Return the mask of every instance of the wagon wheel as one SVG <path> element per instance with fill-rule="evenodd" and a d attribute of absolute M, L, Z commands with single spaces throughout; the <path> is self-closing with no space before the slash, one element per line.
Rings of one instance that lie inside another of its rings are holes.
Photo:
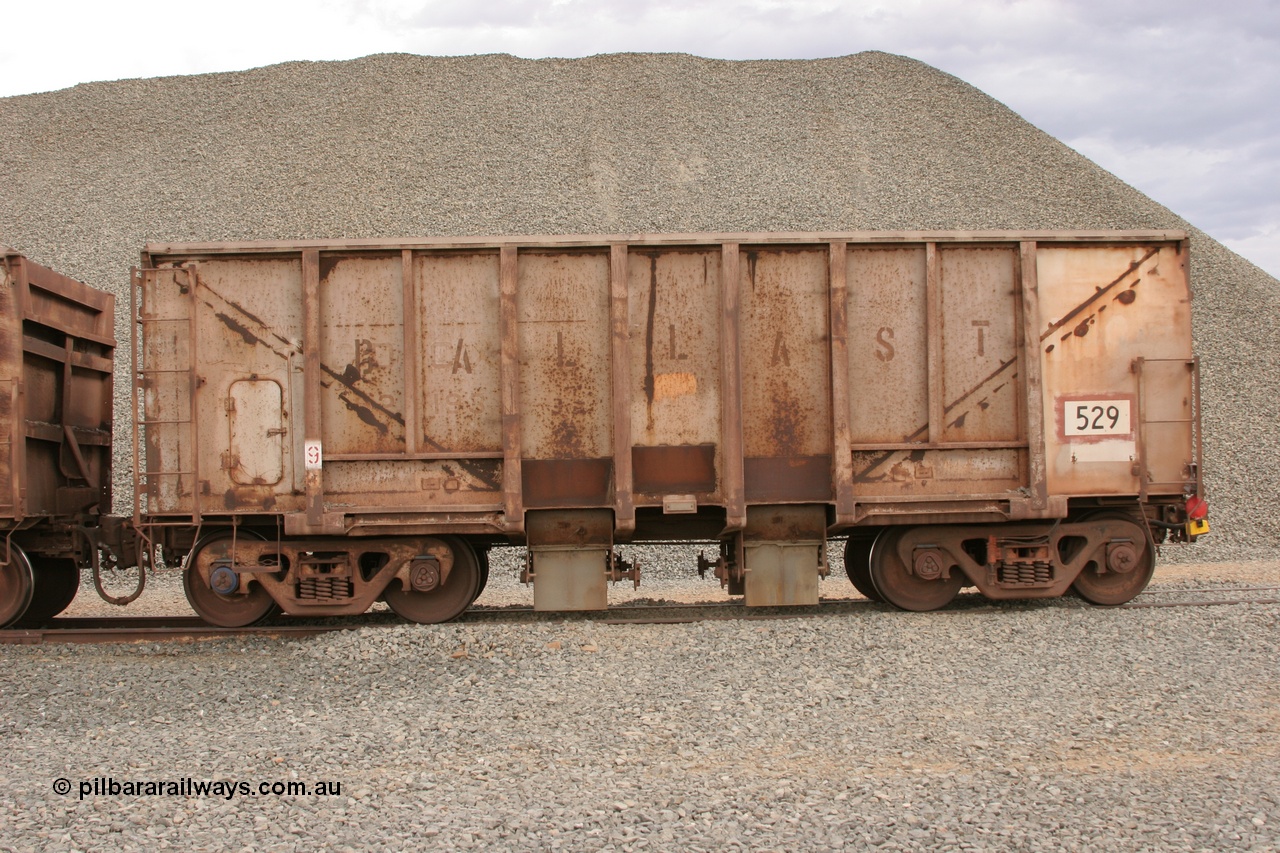
<path fill-rule="evenodd" d="M 870 600 L 878 602 L 883 601 L 871 581 L 869 562 L 875 537 L 850 535 L 844 552 L 845 569 L 850 581 L 857 591 Z"/>
<path fill-rule="evenodd" d="M 488 548 L 480 549 L 475 552 L 478 564 L 479 574 L 477 588 L 475 593 L 472 598 L 472 602 L 482 594 L 487 585 L 490 573 L 489 552 Z"/>
<path fill-rule="evenodd" d="M 1127 531 L 1120 536 L 1111 537 L 1097 555 L 1097 567 L 1106 570 L 1100 573 L 1094 568 L 1086 568 L 1077 577 L 1072 586 L 1073 591 L 1087 602 L 1102 606 L 1117 606 L 1130 601 L 1145 589 L 1155 570 L 1155 554 L 1149 530 L 1128 513 L 1106 512 L 1089 517 L 1086 521 L 1098 521 L 1119 522 Z M 1116 539 L 1129 539 L 1128 543 L 1116 543 Z"/>
<path fill-rule="evenodd" d="M 6 627 L 21 619 L 31 603 L 34 591 L 34 577 L 31 564 L 23 550 L 15 544 L 10 543 L 7 549 L 7 559 L 4 565 L 0 565 L 0 628 Z"/>
<path fill-rule="evenodd" d="M 201 539 L 192 549 L 187 558 L 184 573 L 184 591 L 193 610 L 206 622 L 221 627 L 245 627 L 263 621 L 278 611 L 274 599 L 262 585 L 254 582 L 247 593 L 234 592 L 223 594 L 215 591 L 201 575 L 198 568 L 202 561 L 207 563 L 231 557 L 233 534 L 229 531 L 219 531 Z M 236 536 L 240 539 L 250 538 L 262 541 L 263 537 L 250 531 L 240 531 Z"/>
<path fill-rule="evenodd" d="M 462 614 L 479 593 L 481 578 L 481 561 L 468 543 L 455 537 L 440 537 L 447 543 L 453 554 L 453 564 L 445 583 L 427 592 L 403 589 L 399 581 L 393 581 L 383 594 L 383 599 L 396 614 L 409 621 L 424 624 L 448 622 Z"/>
<path fill-rule="evenodd" d="M 66 558 L 32 557 L 30 561 L 33 567 L 35 585 L 31 602 L 22 618 L 24 623 L 37 623 L 53 618 L 65 610 L 77 595 L 80 581 L 80 569 L 75 559 Z"/>
<path fill-rule="evenodd" d="M 964 574 L 953 570 L 948 578 L 926 579 L 917 574 L 899 557 L 897 547 L 908 531 L 904 528 L 888 528 L 877 537 L 872 547 L 869 562 L 869 574 L 875 590 L 883 600 L 901 609 L 920 612 L 940 609 L 952 601 L 964 584 Z"/>

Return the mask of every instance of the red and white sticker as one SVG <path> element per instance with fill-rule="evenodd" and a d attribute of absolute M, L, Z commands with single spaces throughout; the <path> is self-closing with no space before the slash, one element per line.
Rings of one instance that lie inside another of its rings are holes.
<path fill-rule="evenodd" d="M 304 462 L 306 470 L 320 470 L 322 467 L 322 443 L 319 441 L 309 440 L 304 443 Z"/>

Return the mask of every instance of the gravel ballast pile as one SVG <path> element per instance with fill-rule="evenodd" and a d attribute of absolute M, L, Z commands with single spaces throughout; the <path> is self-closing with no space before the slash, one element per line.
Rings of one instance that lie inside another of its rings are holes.
<path fill-rule="evenodd" d="M 294 63 L 237 73 L 85 84 L 65 91 L 0 99 L 0 238 L 40 262 L 127 297 L 127 271 L 144 241 L 515 234 L 896 229 L 1190 228 L 1189 224 L 964 82 L 910 59 L 875 52 L 825 60 L 729 62 L 674 55 L 613 55 L 574 60 L 522 60 L 507 56 L 452 58 L 382 55 L 341 63 Z M 1215 531 L 1186 557 L 1197 560 L 1267 557 L 1280 542 L 1271 517 L 1280 482 L 1280 447 L 1277 443 L 1280 331 L 1280 283 L 1192 227 L 1195 334 L 1204 377 L 1207 468 Z M 120 424 L 118 496 L 127 501 L 128 427 Z"/>

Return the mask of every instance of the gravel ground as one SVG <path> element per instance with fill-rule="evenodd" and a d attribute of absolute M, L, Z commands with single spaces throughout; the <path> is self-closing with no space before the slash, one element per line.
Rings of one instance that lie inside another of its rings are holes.
<path fill-rule="evenodd" d="M 523 60 L 504 55 L 451 58 L 385 55 L 338 63 L 290 63 L 245 72 L 86 84 L 63 91 L 0 99 L 0 242 L 127 299 L 128 270 L 144 241 L 436 235 L 879 229 L 1091 228 L 1190 228 L 1193 238 L 1194 325 L 1204 375 L 1206 468 L 1216 530 L 1191 559 L 1258 559 L 1280 548 L 1280 530 L 1272 522 L 1274 497 L 1280 490 L 1279 324 L 1259 321 L 1280 314 L 1280 283 L 970 85 L 911 59 L 872 52 L 824 60 L 727 62 L 680 55 L 608 55 L 576 60 Z M 120 423 L 116 495 L 128 501 L 128 425 Z M 129 385 L 125 357 L 117 383 L 122 418 Z M 123 311 L 117 336 L 129 340 Z"/>
<path fill-rule="evenodd" d="M 6 711 L 0 730 L 0 850 L 223 850 L 406 849 L 786 850 L 848 848 L 971 850 L 1273 850 L 1280 847 L 1279 605 L 1110 611 L 1067 601 L 922 615 L 871 608 L 854 616 L 647 626 L 576 622 L 365 629 L 298 641 L 251 639 L 125 646 L 9 647 L 0 681 Z M 341 795 L 162 796 L 92 791 L 93 779 L 160 783 L 186 779 L 250 784 L 339 782 Z M 71 794 L 54 793 L 55 779 L 69 780 Z"/>

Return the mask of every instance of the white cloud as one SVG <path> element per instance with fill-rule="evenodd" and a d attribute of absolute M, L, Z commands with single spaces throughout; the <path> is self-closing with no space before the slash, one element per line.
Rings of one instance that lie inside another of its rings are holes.
<path fill-rule="evenodd" d="M 1246 258 L 1273 276 L 1280 277 L 1280 239 L 1280 221 L 1273 221 L 1252 235 L 1238 239 L 1226 239 L 1222 241 L 1227 247 Z"/>

